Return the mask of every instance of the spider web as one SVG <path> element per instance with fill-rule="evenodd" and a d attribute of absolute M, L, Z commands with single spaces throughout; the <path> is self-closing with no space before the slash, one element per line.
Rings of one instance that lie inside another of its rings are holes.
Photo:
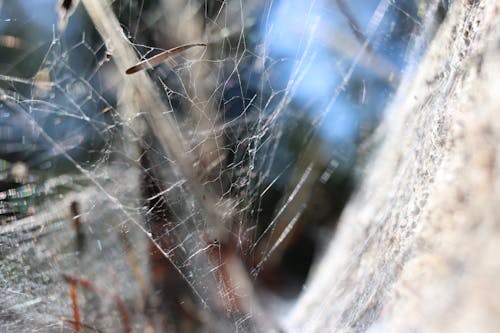
<path fill-rule="evenodd" d="M 405 69 L 415 66 L 437 22 L 436 12 L 447 4 L 439 2 L 383 1 L 328 2 L 272 1 L 98 1 L 41 1 L 35 5 L 0 3 L 1 16 L 0 149 L 0 234 L 1 280 L 0 331 L 270 331 L 279 329 L 279 315 L 270 315 L 269 308 L 283 308 L 300 290 L 314 254 L 320 253 L 325 240 L 321 235 L 333 232 L 337 218 L 354 185 L 353 172 L 356 159 L 364 159 L 360 145 L 375 128 Z M 171 48 L 188 43 L 207 43 L 207 47 L 194 47 L 161 64 L 132 75 L 125 75 L 126 68 Z"/>

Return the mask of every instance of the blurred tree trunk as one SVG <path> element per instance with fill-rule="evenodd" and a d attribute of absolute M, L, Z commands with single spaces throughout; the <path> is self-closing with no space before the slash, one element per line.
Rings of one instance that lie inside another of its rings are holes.
<path fill-rule="evenodd" d="M 378 133 L 380 144 L 366 168 L 366 179 L 342 215 L 338 231 L 322 259 L 318 262 L 302 296 L 286 321 L 292 331 L 312 332 L 497 332 L 500 327 L 500 214 L 500 89 L 500 2 L 494 0 L 474 1 L 455 1 L 448 17 L 441 27 L 417 72 L 409 74 Z"/>

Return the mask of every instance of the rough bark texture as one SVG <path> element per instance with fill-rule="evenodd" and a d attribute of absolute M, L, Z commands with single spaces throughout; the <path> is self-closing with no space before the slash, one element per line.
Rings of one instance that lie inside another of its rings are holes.
<path fill-rule="evenodd" d="M 500 262 L 497 257 L 500 252 L 500 166 L 498 162 L 500 135 L 500 1 L 474 1 L 455 1 L 447 19 L 440 29 L 416 75 L 409 74 L 385 120 L 382 142 L 366 170 L 366 179 L 344 213 L 337 233 L 324 257 L 317 265 L 303 295 L 286 321 L 291 331 L 322 332 L 497 332 L 500 327 Z"/>

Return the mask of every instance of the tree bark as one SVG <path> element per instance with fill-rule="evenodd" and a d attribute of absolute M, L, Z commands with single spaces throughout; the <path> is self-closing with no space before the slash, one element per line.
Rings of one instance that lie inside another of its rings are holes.
<path fill-rule="evenodd" d="M 417 71 L 408 75 L 377 134 L 381 142 L 365 170 L 366 178 L 342 216 L 337 233 L 323 257 L 317 264 L 304 292 L 286 320 L 289 331 L 320 332 L 496 332 L 500 326 L 500 262 L 497 257 L 500 251 L 500 165 L 498 161 L 500 136 L 500 52 L 500 1 L 473 1 L 456 1 Z"/>

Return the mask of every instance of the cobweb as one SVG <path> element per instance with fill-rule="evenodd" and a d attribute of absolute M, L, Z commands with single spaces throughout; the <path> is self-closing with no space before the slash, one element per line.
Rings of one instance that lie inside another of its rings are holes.
<path fill-rule="evenodd" d="M 366 143 L 405 72 L 415 67 L 445 10 L 447 2 L 379 1 L 221 1 L 71 0 L 0 2 L 0 236 L 1 280 L 0 331 L 129 332 L 173 332 L 280 331 L 280 314 L 300 291 L 314 256 L 320 254 L 356 181 L 355 163 L 367 155 Z M 125 75 L 127 68 L 177 46 L 199 43 L 135 74 Z"/>

